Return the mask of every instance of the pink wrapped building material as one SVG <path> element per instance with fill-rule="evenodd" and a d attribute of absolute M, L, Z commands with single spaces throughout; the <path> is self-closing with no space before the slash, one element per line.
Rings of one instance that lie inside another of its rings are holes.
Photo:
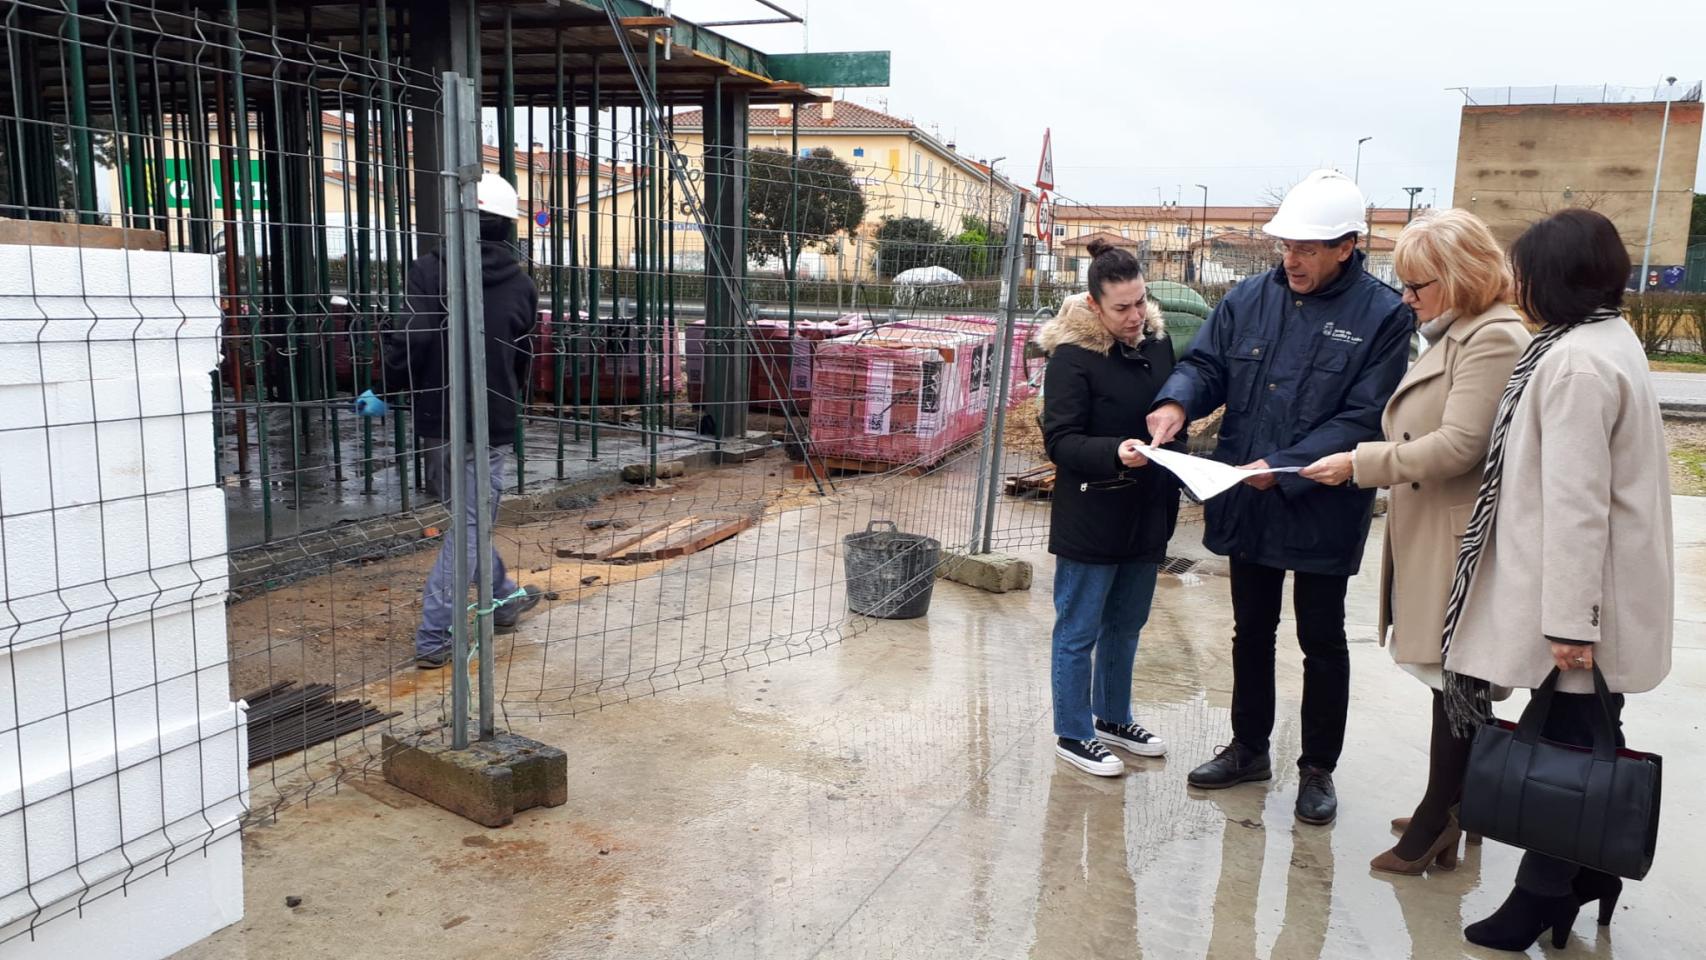
<path fill-rule="evenodd" d="M 1012 337 L 1008 400 L 1009 408 L 1038 393 L 1038 387 L 1030 382 L 1033 377 L 1039 382 L 1043 360 L 1027 360 L 1025 352 L 1027 344 L 1033 339 L 1041 323 L 1027 318 L 1016 318 Z M 972 315 L 958 315 L 940 318 L 905 321 L 901 326 L 925 329 L 936 329 L 984 333 L 992 344 L 999 335 L 999 321 L 995 317 Z M 974 365 L 983 370 L 982 377 L 992 384 L 999 370 L 997 356 L 991 353 L 987 359 L 979 359 Z M 985 400 L 984 395 L 980 393 L 979 400 Z"/>
<path fill-rule="evenodd" d="M 533 337 L 533 401 L 550 402 L 556 395 L 554 380 L 561 361 L 564 403 L 591 404 L 596 395 L 598 404 L 619 406 L 655 402 L 674 393 L 678 385 L 685 382 L 685 366 L 674 329 L 665 321 L 643 326 L 633 319 L 601 317 L 596 336 L 585 311 L 566 332 L 559 330 L 557 315 L 550 309 L 540 309 Z M 581 393 L 574 393 L 577 382 Z"/>
<path fill-rule="evenodd" d="M 832 321 L 797 320 L 791 337 L 786 319 L 758 319 L 749 326 L 751 340 L 744 346 L 749 362 L 748 396 L 752 409 L 774 414 L 784 412 L 784 397 L 791 397 L 802 411 L 809 408 L 812 392 L 813 354 L 818 344 L 828 339 L 857 331 L 868 325 L 858 315 L 848 315 Z M 686 327 L 686 369 L 689 401 L 694 404 L 702 403 L 706 327 L 703 319 Z"/>
<path fill-rule="evenodd" d="M 815 355 L 813 403 L 810 418 L 813 452 L 821 456 L 894 465 L 933 464 L 981 430 L 984 413 L 983 403 L 973 403 L 973 355 L 989 338 L 973 332 L 910 328 L 894 325 L 863 334 L 835 338 L 820 345 Z"/>

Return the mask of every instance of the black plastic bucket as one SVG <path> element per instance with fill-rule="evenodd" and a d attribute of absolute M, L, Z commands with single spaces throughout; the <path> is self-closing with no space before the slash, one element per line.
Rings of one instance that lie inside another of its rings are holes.
<path fill-rule="evenodd" d="M 848 534 L 843 539 L 848 606 L 853 613 L 888 619 L 909 619 L 923 616 L 928 610 L 940 556 L 940 542 L 927 536 L 899 532 L 894 522 L 872 520 L 865 532 Z"/>

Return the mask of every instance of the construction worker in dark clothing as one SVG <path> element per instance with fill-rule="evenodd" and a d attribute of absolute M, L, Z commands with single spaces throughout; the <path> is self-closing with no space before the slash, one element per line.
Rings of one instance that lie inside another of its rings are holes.
<path fill-rule="evenodd" d="M 468 495 L 465 515 L 452 521 L 466 523 L 470 576 L 477 570 L 475 530 L 480 508 L 495 523 L 504 482 L 504 461 L 515 432 L 518 402 L 532 361 L 530 342 L 538 317 L 538 292 L 507 240 L 520 211 L 516 188 L 498 176 L 487 172 L 477 186 L 484 311 L 488 449 L 480 456 L 471 445 L 460 451 L 450 450 L 446 290 L 442 253 L 434 251 L 413 262 L 409 278 L 403 327 L 385 334 L 385 362 L 392 383 L 401 384 L 413 401 L 428 491 L 448 501 L 451 469 L 461 469 Z M 415 637 L 415 663 L 424 670 L 442 667 L 450 660 L 452 618 L 466 615 L 468 584 L 455 583 L 453 542 L 447 531 L 424 590 L 421 622 Z M 497 629 L 512 629 L 523 613 L 540 603 L 538 587 L 517 588 L 494 547 L 492 553 L 492 596 L 502 601 L 492 616 Z M 477 469 L 489 472 L 492 495 L 487 504 L 475 504 Z"/>
<path fill-rule="evenodd" d="M 1241 281 L 1218 305 L 1154 401 L 1146 424 L 1155 444 L 1165 444 L 1190 421 L 1226 406 L 1214 459 L 1255 470 L 1307 466 L 1323 455 L 1381 438 L 1381 413 L 1405 372 L 1414 316 L 1393 289 L 1366 272 L 1356 238 L 1367 230 L 1363 195 L 1349 177 L 1323 169 L 1293 187 L 1264 231 L 1277 239 L 1282 261 L 1273 271 Z M 1338 809 L 1332 774 L 1343 746 L 1349 697 L 1349 658 L 1344 620 L 1348 578 L 1358 571 L 1372 516 L 1375 491 L 1322 485 L 1294 474 L 1260 473 L 1205 504 L 1205 547 L 1230 559 L 1234 631 L 1233 741 L 1187 777 L 1192 786 L 1211 789 L 1270 779 L 1269 740 L 1275 720 L 1275 645 L 1286 572 L 1292 572 L 1298 639 L 1304 653 L 1301 755 L 1296 817 L 1307 824 L 1330 824 Z"/>

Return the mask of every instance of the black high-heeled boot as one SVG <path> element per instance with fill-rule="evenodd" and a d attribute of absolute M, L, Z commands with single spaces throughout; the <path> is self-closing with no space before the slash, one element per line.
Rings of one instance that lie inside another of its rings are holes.
<path fill-rule="evenodd" d="M 1549 928 L 1552 932 L 1552 944 L 1557 949 L 1566 945 L 1569 932 L 1580 907 L 1576 895 L 1545 897 L 1516 887 L 1494 914 L 1465 928 L 1464 935 L 1470 942 L 1491 948 L 1518 952 L 1525 951 Z"/>
<path fill-rule="evenodd" d="M 1577 874 L 1571 886 L 1579 904 L 1583 906 L 1599 900 L 1598 924 L 1604 926 L 1610 923 L 1623 887 L 1622 877 L 1596 870 L 1584 869 Z"/>

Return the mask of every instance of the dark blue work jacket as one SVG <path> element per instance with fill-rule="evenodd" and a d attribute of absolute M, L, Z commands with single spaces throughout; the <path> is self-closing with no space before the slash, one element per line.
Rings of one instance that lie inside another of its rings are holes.
<path fill-rule="evenodd" d="M 1396 291 L 1367 273 L 1359 250 L 1336 279 L 1319 291 L 1301 296 L 1290 291 L 1282 268 L 1238 283 L 1215 309 L 1156 398 L 1155 405 L 1178 401 L 1193 420 L 1226 405 L 1214 459 L 1237 465 L 1264 459 L 1272 466 L 1306 466 L 1324 455 L 1352 450 L 1358 443 L 1381 438 L 1381 414 L 1405 371 L 1415 317 Z M 1351 575 L 1358 570 L 1372 515 L 1374 490 L 1324 486 L 1291 474 L 1281 474 L 1275 487 L 1263 492 L 1242 484 L 1206 503 L 1204 545 L 1217 554 L 1270 567 L 1320 574 Z"/>

